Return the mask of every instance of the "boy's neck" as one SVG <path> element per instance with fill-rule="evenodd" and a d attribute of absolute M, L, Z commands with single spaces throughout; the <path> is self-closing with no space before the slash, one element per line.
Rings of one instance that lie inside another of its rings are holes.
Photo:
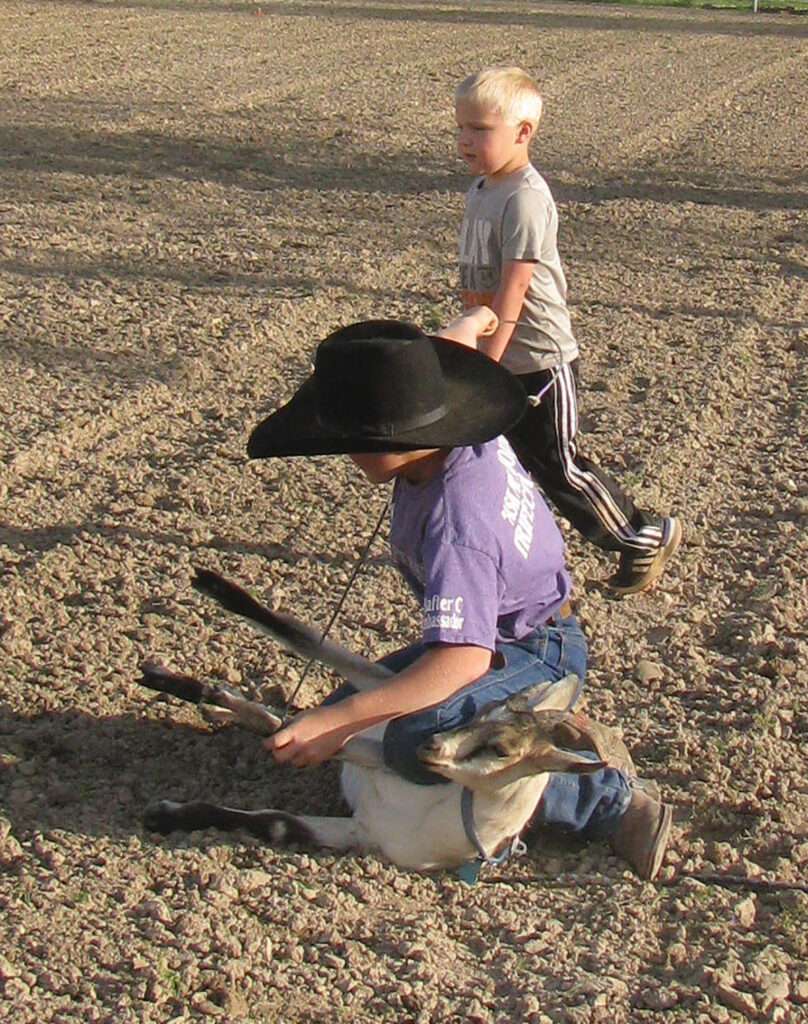
<path fill-rule="evenodd" d="M 484 187 L 491 185 L 497 184 L 508 176 L 527 167 L 530 163 L 530 158 L 528 153 L 522 154 L 520 153 L 507 163 L 504 167 L 493 173 L 484 176 Z"/>
<path fill-rule="evenodd" d="M 411 453 L 413 457 L 403 466 L 397 475 L 401 476 L 411 484 L 416 485 L 423 485 L 433 478 L 440 470 L 447 457 L 453 449 L 449 447 Z"/>

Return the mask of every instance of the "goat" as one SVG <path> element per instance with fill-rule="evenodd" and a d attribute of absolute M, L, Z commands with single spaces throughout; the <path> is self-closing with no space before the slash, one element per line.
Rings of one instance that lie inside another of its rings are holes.
<path fill-rule="evenodd" d="M 165 834 L 174 829 L 242 828 L 274 845 L 305 844 L 341 851 L 378 852 L 401 868 L 420 870 L 455 868 L 478 859 L 489 860 L 510 850 L 536 808 L 551 772 L 586 773 L 614 763 L 636 776 L 627 750 L 611 731 L 571 710 L 582 688 L 577 676 L 569 675 L 556 682 L 542 682 L 509 699 L 486 706 L 466 725 L 434 736 L 417 751 L 420 761 L 450 784 L 415 785 L 384 766 L 381 743 L 384 722 L 352 738 L 342 749 L 341 788 L 352 813 L 350 817 L 301 816 L 274 809 L 245 811 L 201 801 L 182 803 L 161 799 L 146 807 L 145 827 Z M 212 571 L 198 570 L 192 585 L 296 653 L 319 658 L 358 688 L 378 687 L 392 672 L 319 637 L 316 631 L 288 615 L 273 612 L 256 602 L 247 592 Z M 269 735 L 282 725 L 278 714 L 223 687 L 215 686 L 145 663 L 142 682 L 147 687 L 194 702 L 207 717 Z"/>

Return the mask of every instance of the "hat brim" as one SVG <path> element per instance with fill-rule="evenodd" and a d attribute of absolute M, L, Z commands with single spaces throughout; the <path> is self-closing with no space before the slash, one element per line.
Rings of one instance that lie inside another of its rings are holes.
<path fill-rule="evenodd" d="M 462 446 L 482 443 L 504 433 L 517 423 L 524 413 L 527 401 L 523 387 L 516 377 L 499 364 L 475 350 L 443 338 L 429 336 L 439 358 L 446 388 L 446 413 L 435 422 L 388 436 L 341 433 L 318 420 L 314 376 L 305 381 L 289 402 L 261 421 L 250 434 L 246 451 L 251 459 L 284 456 L 341 454 L 399 451 Z"/>

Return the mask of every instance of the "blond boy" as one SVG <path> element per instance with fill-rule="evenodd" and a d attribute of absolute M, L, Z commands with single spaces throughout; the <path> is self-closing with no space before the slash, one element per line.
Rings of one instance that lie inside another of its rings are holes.
<path fill-rule="evenodd" d="M 558 212 L 548 185 L 530 161 L 529 148 L 542 116 L 542 99 L 535 82 L 519 67 L 484 69 L 461 82 L 455 93 L 459 153 L 476 177 L 468 192 L 459 243 L 460 288 L 464 308 L 488 304 L 499 317 L 499 328 L 478 343 L 478 348 L 520 377 L 531 402 L 527 415 L 507 435 L 524 466 L 565 517 L 589 540 L 603 549 L 620 553 L 619 568 L 607 583 L 618 594 L 628 594 L 647 589 L 659 575 L 681 542 L 681 526 L 674 517 L 661 518 L 639 509 L 631 498 L 595 464 L 578 453 L 576 437 L 578 421 L 577 392 L 579 353 L 566 302 L 566 281 L 557 246 Z"/>

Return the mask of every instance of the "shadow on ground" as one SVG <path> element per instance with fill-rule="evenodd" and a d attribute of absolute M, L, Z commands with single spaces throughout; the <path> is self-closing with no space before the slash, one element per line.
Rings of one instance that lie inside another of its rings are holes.
<path fill-rule="evenodd" d="M 196 714 L 144 692 L 143 712 L 99 719 L 75 710 L 27 718 L 0 707 L 0 803 L 17 836 L 27 831 L 60 829 L 87 835 L 124 838 L 143 831 L 142 814 L 150 800 L 165 798 L 181 800 L 208 798 L 251 809 L 273 806 L 294 812 L 339 815 L 347 812 L 339 792 L 337 763 L 306 771 L 277 766 L 256 737 L 232 728 L 192 724 Z"/>

